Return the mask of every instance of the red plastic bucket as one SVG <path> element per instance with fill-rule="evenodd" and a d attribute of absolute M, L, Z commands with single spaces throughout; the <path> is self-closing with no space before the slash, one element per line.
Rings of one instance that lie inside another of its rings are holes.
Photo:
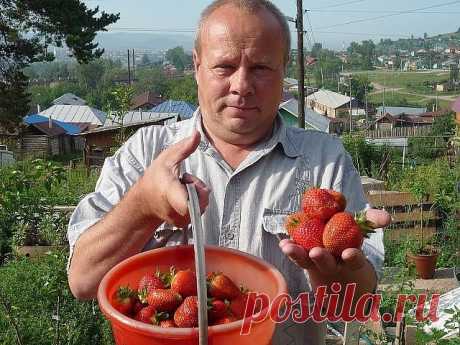
<path fill-rule="evenodd" d="M 198 328 L 162 328 L 149 325 L 130 318 L 118 312 L 110 305 L 109 298 L 120 285 L 129 285 L 135 288 L 141 276 L 158 268 L 163 271 L 167 271 L 173 264 L 177 269 L 194 268 L 194 255 L 193 246 L 174 246 L 148 251 L 134 256 L 123 261 L 110 270 L 103 279 L 98 289 L 98 300 L 102 312 L 111 323 L 116 345 L 198 345 Z M 226 273 L 239 287 L 240 283 L 252 291 L 268 294 L 271 302 L 278 295 L 287 293 L 287 285 L 281 273 L 272 265 L 254 256 L 235 250 L 212 246 L 205 246 L 207 272 L 216 271 Z M 265 345 L 270 343 L 275 329 L 275 324 L 268 315 L 264 321 L 252 324 L 250 334 L 244 336 L 240 334 L 243 320 L 227 324 L 208 327 L 208 345 Z"/>

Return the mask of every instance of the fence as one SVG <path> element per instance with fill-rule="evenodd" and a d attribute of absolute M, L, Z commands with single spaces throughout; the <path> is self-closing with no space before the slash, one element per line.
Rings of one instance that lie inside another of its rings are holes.
<path fill-rule="evenodd" d="M 389 228 L 385 230 L 386 237 L 392 241 L 403 241 L 409 238 L 417 238 L 422 236 L 422 231 L 425 238 L 431 237 L 436 231 L 436 224 L 439 217 L 433 206 L 433 202 L 432 197 L 428 197 L 420 202 L 411 194 L 407 192 L 389 191 L 370 191 L 367 196 L 369 203 L 375 207 L 383 207 L 391 214 L 393 221 Z"/>
<path fill-rule="evenodd" d="M 388 138 L 407 137 L 426 136 L 430 134 L 432 127 L 430 126 L 424 126 L 422 127 L 398 127 L 390 129 L 384 129 L 368 130 L 366 134 L 366 138 L 370 139 L 377 138 Z"/>

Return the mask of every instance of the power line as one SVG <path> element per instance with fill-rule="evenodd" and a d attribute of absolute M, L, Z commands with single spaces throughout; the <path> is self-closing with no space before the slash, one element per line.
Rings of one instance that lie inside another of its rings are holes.
<path fill-rule="evenodd" d="M 309 11 L 311 12 L 320 13 L 335 13 L 339 14 L 348 13 L 375 13 L 378 11 L 376 10 L 361 10 L 357 9 L 353 10 L 313 10 L 313 9 Z M 460 14 L 460 12 L 455 12 L 451 11 L 449 12 L 443 11 L 415 11 L 411 13 L 418 14 Z M 395 14 L 400 12 L 398 11 L 394 11 L 378 10 L 379 13 L 384 13 Z"/>
<path fill-rule="evenodd" d="M 458 0 L 457 1 L 453 1 L 445 3 L 430 6 L 426 7 L 409 10 L 399 11 L 397 13 L 384 15 L 373 17 L 354 20 L 342 23 L 335 24 L 333 25 L 316 28 L 315 30 L 327 29 L 329 28 L 358 23 L 380 19 L 398 15 L 407 14 L 419 11 L 421 11 L 433 8 L 451 5 L 453 4 L 460 3 L 460 1 Z"/>
<path fill-rule="evenodd" d="M 357 3 L 363 2 L 366 0 L 353 0 L 355 1 L 350 1 L 342 3 L 334 4 L 327 6 L 321 7 L 313 10 L 315 10 L 315 11 L 319 9 L 329 8 L 333 8 L 347 5 Z"/>

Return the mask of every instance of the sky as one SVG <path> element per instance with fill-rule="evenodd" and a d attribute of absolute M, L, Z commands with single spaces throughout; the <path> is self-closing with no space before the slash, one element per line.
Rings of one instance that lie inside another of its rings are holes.
<path fill-rule="evenodd" d="M 305 45 L 308 49 L 313 42 L 321 42 L 325 48 L 340 49 L 348 46 L 351 41 L 359 41 L 370 39 L 377 41 L 381 38 L 407 38 L 411 36 L 422 37 L 425 32 L 430 36 L 438 34 L 457 31 L 460 26 L 460 1 L 435 0 L 324 0 L 314 2 L 303 0 L 304 10 L 309 10 L 304 17 L 304 27 L 309 33 L 305 39 Z M 186 35 L 191 35 L 196 26 L 201 11 L 213 1 L 207 0 L 83 0 L 91 8 L 98 6 L 103 10 L 112 13 L 120 13 L 120 20 L 111 27 L 110 31 L 154 32 L 159 33 L 182 33 Z M 295 17 L 296 13 L 296 0 L 272 0 L 286 16 Z M 295 44 L 295 25 L 291 23 L 293 42 Z M 409 13 L 400 13 L 404 11 L 413 11 Z"/>

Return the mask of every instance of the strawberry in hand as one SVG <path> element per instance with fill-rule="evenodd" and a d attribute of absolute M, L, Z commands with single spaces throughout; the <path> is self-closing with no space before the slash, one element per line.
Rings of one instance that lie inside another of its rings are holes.
<path fill-rule="evenodd" d="M 364 238 L 367 238 L 369 233 L 374 233 L 375 231 L 371 230 L 376 227 L 373 223 L 367 220 L 364 214 L 361 214 L 355 219 L 351 213 L 345 212 L 341 212 L 332 216 L 332 217 L 327 223 L 324 229 L 323 236 L 323 243 L 325 248 L 333 255 L 338 258 L 340 258 L 343 251 L 348 248 L 355 248 L 360 249 L 363 243 Z"/>

